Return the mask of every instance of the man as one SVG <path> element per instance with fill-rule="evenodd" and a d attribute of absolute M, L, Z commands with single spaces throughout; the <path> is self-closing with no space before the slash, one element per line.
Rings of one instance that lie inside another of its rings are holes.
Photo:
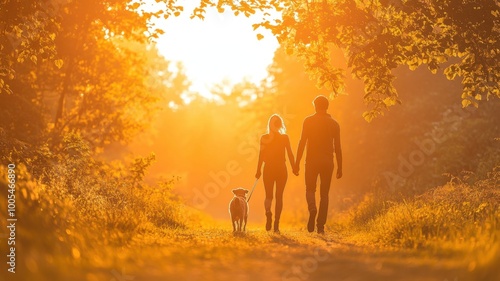
<path fill-rule="evenodd" d="M 309 213 L 309 218 L 307 226 L 309 232 L 313 232 L 315 227 L 315 221 L 317 213 L 317 229 L 318 233 L 323 234 L 328 210 L 329 196 L 329 192 L 334 166 L 333 160 L 335 151 L 338 167 L 336 177 L 339 180 L 342 176 L 342 156 L 340 140 L 340 129 L 339 125 L 327 112 L 329 101 L 325 96 L 320 95 L 315 98 L 313 102 L 316 112 L 314 115 L 309 116 L 304 120 L 302 133 L 298 148 L 296 161 L 293 173 L 298 176 L 300 163 L 304 150 L 307 143 L 307 153 L 305 163 L 305 173 L 306 197 Z M 320 196 L 319 213 L 316 207 L 315 197 L 316 187 L 316 182 L 319 175 L 320 179 Z"/>

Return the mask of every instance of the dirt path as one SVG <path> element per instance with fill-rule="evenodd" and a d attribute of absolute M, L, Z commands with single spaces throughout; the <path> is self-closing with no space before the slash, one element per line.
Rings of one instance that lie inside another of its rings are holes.
<path fill-rule="evenodd" d="M 389 251 L 366 246 L 359 246 L 346 243 L 335 234 L 320 235 L 295 229 L 283 229 L 282 234 L 268 233 L 262 229 L 252 228 L 247 233 L 235 235 L 228 229 L 214 228 L 196 230 L 181 230 L 171 233 L 166 231 L 163 235 L 142 236 L 128 249 L 113 253 L 120 258 L 117 264 L 122 264 L 121 268 L 110 269 L 105 267 L 98 270 L 88 268 L 95 273 L 87 274 L 87 280 L 136 281 L 174 280 L 178 281 L 187 280 L 219 281 L 234 280 L 242 281 L 249 280 L 270 280 L 291 281 L 310 280 L 314 281 L 333 280 L 353 281 L 362 280 L 402 280 L 407 281 L 418 280 L 455 281 L 480 280 L 468 273 L 466 264 L 458 258 L 441 258 L 426 256 L 413 252 Z"/>

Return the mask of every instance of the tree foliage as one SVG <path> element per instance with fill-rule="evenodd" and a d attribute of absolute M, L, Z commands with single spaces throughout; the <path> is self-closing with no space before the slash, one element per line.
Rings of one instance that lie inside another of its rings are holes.
<path fill-rule="evenodd" d="M 464 107 L 471 105 L 478 107 L 478 100 L 500 97 L 500 67 L 498 63 L 500 56 L 500 4 L 494 0 L 448 0 L 444 1 L 426 0 L 327 0 L 299 1 L 251 0 L 245 1 L 203 0 L 193 12 L 193 17 L 204 18 L 203 12 L 209 7 L 217 7 L 220 12 L 227 6 L 234 11 L 235 15 L 242 14 L 248 16 L 260 11 L 264 16 L 262 21 L 254 25 L 255 29 L 261 27 L 271 30 L 280 42 L 288 51 L 302 58 L 310 75 L 316 79 L 320 87 L 327 87 L 336 96 L 344 91 L 344 78 L 346 70 L 333 67 L 330 56 L 332 47 L 342 49 L 348 62 L 348 68 L 353 76 L 363 81 L 365 88 L 364 100 L 373 107 L 363 115 L 369 122 L 375 117 L 384 113 L 384 109 L 401 102 L 393 85 L 395 77 L 392 70 L 400 66 L 407 66 L 413 70 L 425 64 L 432 73 L 436 73 L 440 68 L 448 79 L 462 78 L 462 103 Z M 278 12 L 282 17 L 275 17 Z"/>
<path fill-rule="evenodd" d="M 98 149 L 114 142 L 127 142 L 137 133 L 147 127 L 160 102 L 177 96 L 184 90 L 175 88 L 187 79 L 183 74 L 175 75 L 168 71 L 169 64 L 158 52 L 153 40 L 164 31 L 152 26 L 152 19 L 171 15 L 165 11 L 150 12 L 139 9 L 143 2 L 131 2 L 122 0 L 104 1 L 37 0 L 28 2 L 11 0 L 2 2 L 0 22 L 0 52 L 2 63 L 0 69 L 0 107 L 5 118 L 0 123 L 3 130 L 5 143 L 11 143 L 4 151 L 11 153 L 17 140 L 26 143 L 49 141 L 52 148 L 60 146 L 65 134 L 72 133 L 80 135 Z"/>

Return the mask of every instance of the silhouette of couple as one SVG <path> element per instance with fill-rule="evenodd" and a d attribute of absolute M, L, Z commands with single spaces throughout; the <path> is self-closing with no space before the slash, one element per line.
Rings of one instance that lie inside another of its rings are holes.
<path fill-rule="evenodd" d="M 313 101 L 316 113 L 304 119 L 302 132 L 297 151 L 297 159 L 295 160 L 291 149 L 289 137 L 285 133 L 286 129 L 282 118 L 278 115 L 272 115 L 269 120 L 267 133 L 260 138 L 260 150 L 256 178 L 261 178 L 262 165 L 264 162 L 263 179 L 266 195 L 264 204 L 266 213 L 266 230 L 271 230 L 272 222 L 271 204 L 273 199 L 274 186 L 276 186 L 275 195 L 276 199 L 275 210 L 274 231 L 279 233 L 279 222 L 283 205 L 283 194 L 288 175 L 286 165 L 285 150 L 287 154 L 294 174 L 299 176 L 300 162 L 307 145 L 307 153 L 305 161 L 305 172 L 306 200 L 308 205 L 309 215 L 307 226 L 308 232 L 314 232 L 316 219 L 317 233 L 323 234 L 327 216 L 329 199 L 329 190 L 334 167 L 334 152 L 337 156 L 337 179 L 342 178 L 342 156 L 340 140 L 340 128 L 338 123 L 327 113 L 329 102 L 325 96 L 319 95 Z M 319 175 L 320 181 L 320 195 L 319 212 L 316 206 L 316 183 Z"/>

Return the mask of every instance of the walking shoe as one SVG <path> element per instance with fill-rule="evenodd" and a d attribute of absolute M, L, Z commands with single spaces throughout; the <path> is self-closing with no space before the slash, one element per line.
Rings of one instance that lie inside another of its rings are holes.
<path fill-rule="evenodd" d="M 309 232 L 313 232 L 314 230 L 315 223 L 315 219 L 317 212 L 315 211 L 310 211 L 310 214 L 307 226 L 307 228 Z"/>
<path fill-rule="evenodd" d="M 274 225 L 274 232 L 279 234 L 280 233 L 279 228 L 279 221 L 277 220 L 275 220 Z"/>
<path fill-rule="evenodd" d="M 270 231 L 271 230 L 272 222 L 272 213 L 270 212 L 266 212 L 266 231 Z"/>
<path fill-rule="evenodd" d="M 318 226 L 318 231 L 317 229 L 318 234 L 325 234 L 324 228 L 325 227 L 321 226 L 322 227 Z"/>

